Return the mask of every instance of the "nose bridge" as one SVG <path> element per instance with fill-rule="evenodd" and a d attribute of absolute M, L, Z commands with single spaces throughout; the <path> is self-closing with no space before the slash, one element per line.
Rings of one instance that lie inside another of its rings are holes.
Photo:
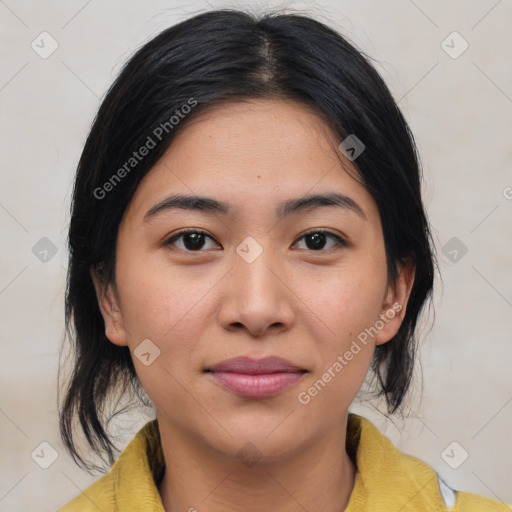
<path fill-rule="evenodd" d="M 272 290 L 279 284 L 270 269 L 278 266 L 272 254 L 272 249 L 266 249 L 253 260 L 249 259 L 245 259 L 243 255 L 237 254 L 234 259 L 234 266 L 233 270 L 236 275 L 236 283 L 240 298 L 245 296 L 252 301 L 261 296 L 266 298 L 268 303 L 273 298 L 275 298 L 277 290 Z M 238 252 L 242 252 L 242 247 L 240 247 Z M 254 251 L 251 247 L 250 251 Z"/>
<path fill-rule="evenodd" d="M 253 239 L 242 242 L 233 256 L 233 264 L 223 298 L 220 313 L 220 321 L 224 328 L 231 329 L 243 325 L 253 334 L 261 334 L 271 326 L 288 326 L 293 318 L 293 312 L 290 300 L 290 293 L 284 283 L 286 279 L 278 277 L 281 266 L 271 248 L 265 249 Z"/>

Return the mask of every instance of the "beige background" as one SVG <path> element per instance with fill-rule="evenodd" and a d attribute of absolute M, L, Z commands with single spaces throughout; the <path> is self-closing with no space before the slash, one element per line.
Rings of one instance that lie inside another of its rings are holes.
<path fill-rule="evenodd" d="M 303 9 L 338 28 L 378 61 L 377 65 L 407 117 L 418 142 L 425 170 L 425 197 L 438 248 L 445 291 L 437 291 L 435 325 L 422 341 L 423 400 L 413 397 L 414 410 L 408 419 L 390 422 L 367 406 L 353 408 L 371 418 L 400 448 L 429 462 L 454 488 L 465 489 L 512 502 L 512 375 L 509 368 L 512 360 L 512 186 L 511 159 L 512 70 L 510 65 L 512 6 L 510 0 L 454 1 L 397 0 L 331 1 L 315 3 L 288 2 L 293 9 Z M 104 93 L 133 49 L 169 25 L 209 6 L 207 2 L 74 0 L 65 2 L 0 0 L 0 222 L 2 237 L 0 253 L 1 370 L 0 385 L 0 510 L 19 511 L 26 510 L 55 511 L 98 477 L 81 472 L 62 448 L 57 428 L 56 383 L 59 347 L 63 332 L 63 298 L 67 252 L 65 246 L 72 178 L 86 135 Z M 44 60 L 30 45 L 45 30 L 59 44 L 55 52 Z M 34 450 L 48 460 L 53 450 L 40 442 L 48 442 L 58 457 L 48 469 L 42 469 L 30 456 Z M 126 426 L 126 441 L 146 421 L 141 414 Z M 221 3 L 211 0 L 211 7 L 258 5 L 253 3 Z M 465 453 L 470 457 L 455 470 L 443 458 L 455 465 Z M 40 252 L 54 245 L 57 254 Z M 454 59 L 466 40 L 469 47 Z M 447 244 L 455 236 L 460 248 Z M 462 258 L 461 243 L 468 249 Z M 270 2 L 261 5 L 284 5 Z"/>

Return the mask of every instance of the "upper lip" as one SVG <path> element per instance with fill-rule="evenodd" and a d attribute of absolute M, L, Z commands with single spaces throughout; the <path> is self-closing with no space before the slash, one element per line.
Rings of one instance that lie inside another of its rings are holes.
<path fill-rule="evenodd" d="M 215 372 L 227 372 L 258 375 L 263 374 L 290 372 L 302 373 L 307 371 L 300 368 L 288 361 L 279 357 L 268 357 L 260 359 L 255 359 L 247 357 L 237 357 L 228 359 L 206 369 L 206 371 Z"/>

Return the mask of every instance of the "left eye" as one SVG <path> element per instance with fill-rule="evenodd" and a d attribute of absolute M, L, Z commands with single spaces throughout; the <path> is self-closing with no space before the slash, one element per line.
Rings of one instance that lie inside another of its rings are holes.
<path fill-rule="evenodd" d="M 298 239 L 300 240 L 304 240 L 306 245 L 306 249 L 317 251 L 325 249 L 331 249 L 337 246 L 347 246 L 346 242 L 340 237 L 336 235 L 325 230 L 316 229 L 308 232 Z M 330 247 L 326 247 L 329 238 L 334 241 Z"/>

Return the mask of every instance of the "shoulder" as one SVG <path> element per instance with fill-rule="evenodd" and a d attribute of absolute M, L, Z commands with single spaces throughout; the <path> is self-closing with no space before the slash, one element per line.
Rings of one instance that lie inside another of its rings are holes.
<path fill-rule="evenodd" d="M 111 473 L 108 473 L 97 480 L 64 506 L 56 512 L 98 512 L 98 507 L 106 512 L 111 510 L 115 510 L 115 496 L 113 480 Z"/>
<path fill-rule="evenodd" d="M 154 477 L 162 470 L 164 462 L 159 441 L 158 430 L 155 419 L 145 425 L 130 442 L 118 458 L 108 473 L 102 476 L 57 512 L 99 512 L 97 511 L 110 512 L 116 510 L 146 510 L 163 511 L 159 493 Z"/>
<path fill-rule="evenodd" d="M 463 491 L 456 491 L 449 486 L 430 465 L 418 458 L 402 452 L 367 419 L 352 414 L 349 418 L 348 433 L 348 440 L 356 454 L 358 471 L 353 503 L 364 504 L 361 510 L 395 510 L 397 506 L 403 512 L 512 512 L 512 507 L 494 499 Z"/>
<path fill-rule="evenodd" d="M 463 491 L 456 491 L 456 502 L 454 506 L 451 510 L 454 512 L 512 512 L 512 506 L 506 504 L 500 501 L 484 496 Z"/>
<path fill-rule="evenodd" d="M 485 496 L 463 491 L 456 491 L 449 486 L 439 475 L 437 475 L 439 487 L 439 491 L 444 501 L 447 511 L 454 512 L 512 512 L 512 507 L 502 502 Z"/>
<path fill-rule="evenodd" d="M 401 485 L 409 489 L 413 496 L 410 502 L 412 506 L 411 511 L 417 512 L 424 509 L 430 511 L 432 506 L 442 508 L 435 508 L 436 511 L 453 512 L 512 512 L 512 507 L 498 500 L 469 492 L 456 490 L 446 483 L 436 470 L 421 459 L 408 455 L 397 450 L 402 472 L 398 479 Z M 409 508 L 405 507 L 403 512 L 408 512 Z"/>

